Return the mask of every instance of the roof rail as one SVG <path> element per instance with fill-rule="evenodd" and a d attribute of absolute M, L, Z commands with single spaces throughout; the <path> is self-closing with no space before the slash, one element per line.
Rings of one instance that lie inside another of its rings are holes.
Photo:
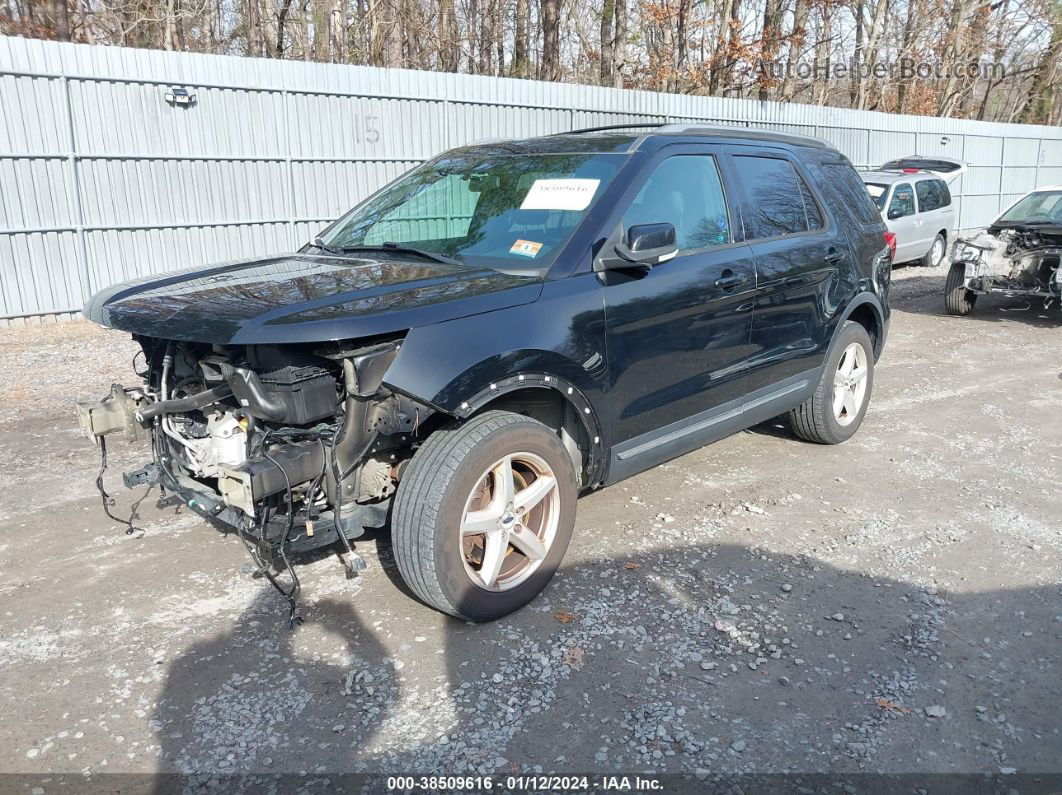
<path fill-rule="evenodd" d="M 589 133 L 605 131 L 638 128 L 656 128 L 666 126 L 666 122 L 656 122 L 654 123 L 639 123 L 619 124 L 577 129 L 554 133 L 551 135 L 565 135 Z"/>
<path fill-rule="evenodd" d="M 727 124 L 675 122 L 657 122 L 655 123 L 628 123 L 572 130 L 552 134 L 556 135 L 566 135 L 628 129 L 651 129 L 663 134 L 684 134 L 688 135 L 705 134 L 723 134 L 768 140 L 788 140 L 792 142 L 813 142 L 817 145 L 826 148 L 832 148 L 832 144 L 822 139 L 804 135 L 777 130 L 753 128 Z"/>

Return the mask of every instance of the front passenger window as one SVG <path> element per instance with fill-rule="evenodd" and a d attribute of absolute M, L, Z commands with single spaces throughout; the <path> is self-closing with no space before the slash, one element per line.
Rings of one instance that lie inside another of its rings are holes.
<path fill-rule="evenodd" d="M 905 183 L 895 186 L 887 215 L 890 220 L 915 214 L 914 194 L 911 185 Z"/>
<path fill-rule="evenodd" d="M 663 160 L 649 177 L 624 215 L 622 222 L 624 235 L 631 226 L 656 223 L 672 223 L 675 228 L 679 254 L 730 242 L 730 233 L 726 202 L 714 156 L 706 155 L 676 155 Z"/>

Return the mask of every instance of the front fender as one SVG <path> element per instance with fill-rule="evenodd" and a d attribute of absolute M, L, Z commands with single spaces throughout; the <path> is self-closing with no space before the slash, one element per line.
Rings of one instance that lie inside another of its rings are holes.
<path fill-rule="evenodd" d="M 456 417 L 466 417 L 495 397 L 520 388 L 544 388 L 556 390 L 577 409 L 590 440 L 607 450 L 609 432 L 606 399 L 608 379 L 601 286 L 592 273 L 546 282 L 539 301 L 410 330 L 383 381 L 389 387 Z"/>

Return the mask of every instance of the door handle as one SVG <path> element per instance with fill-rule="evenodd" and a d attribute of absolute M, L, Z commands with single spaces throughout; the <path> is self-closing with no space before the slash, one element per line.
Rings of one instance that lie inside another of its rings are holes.
<path fill-rule="evenodd" d="M 824 258 L 827 263 L 836 263 L 841 261 L 844 257 L 843 253 L 839 252 L 834 249 L 830 249 Z"/>
<path fill-rule="evenodd" d="M 748 280 L 748 276 L 744 274 L 735 274 L 732 270 L 728 269 L 723 271 L 720 278 L 715 280 L 714 287 L 726 290 L 735 288 L 743 284 Z"/>

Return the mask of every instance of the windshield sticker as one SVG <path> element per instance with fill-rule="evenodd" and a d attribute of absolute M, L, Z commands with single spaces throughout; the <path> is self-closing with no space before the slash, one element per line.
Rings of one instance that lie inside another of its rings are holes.
<path fill-rule="evenodd" d="M 532 258 L 536 257 L 543 244 L 543 243 L 517 239 L 510 249 L 510 253 L 518 255 Z"/>
<path fill-rule="evenodd" d="M 524 199 L 520 209 L 527 210 L 548 210 L 581 211 L 587 208 L 600 184 L 600 179 L 539 179 L 534 182 Z"/>

